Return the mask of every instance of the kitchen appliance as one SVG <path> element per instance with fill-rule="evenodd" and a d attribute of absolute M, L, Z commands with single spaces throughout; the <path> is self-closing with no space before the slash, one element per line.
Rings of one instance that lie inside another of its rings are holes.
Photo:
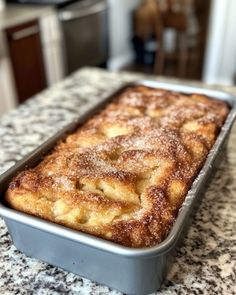
<path fill-rule="evenodd" d="M 160 286 L 172 261 L 176 248 L 183 239 L 186 231 L 191 221 L 190 215 L 199 205 L 207 184 L 221 158 L 229 134 L 236 115 L 236 104 L 234 96 L 223 92 L 185 85 L 146 81 L 141 81 L 124 86 L 135 85 L 142 85 L 176 91 L 186 94 L 193 93 L 204 94 L 226 102 L 230 105 L 231 109 L 214 145 L 209 153 L 205 163 L 191 187 L 180 210 L 170 233 L 164 241 L 154 247 L 136 249 L 126 247 L 80 232 L 22 213 L 7 207 L 3 201 L 5 192 L 12 178 L 21 170 L 36 166 L 45 154 L 49 152 L 55 144 L 70 132 L 72 132 L 80 125 L 110 102 L 118 92 L 111 96 L 101 101 L 92 109 L 79 118 L 77 122 L 73 122 L 67 126 L 25 158 L 18 163 L 0 177 L 0 214 L 4 219 L 16 247 L 28 255 L 42 260 L 67 270 L 129 294 L 146 294 L 156 291 Z"/>
<path fill-rule="evenodd" d="M 101 66 L 105 67 L 109 56 L 108 51 L 108 0 L 29 0 L 7 0 L 7 2 L 12 3 L 43 5 L 52 5 L 57 9 L 62 31 L 64 57 L 65 73 L 67 75 L 83 66 Z"/>
<path fill-rule="evenodd" d="M 64 39 L 65 63 L 66 73 L 69 74 L 74 71 L 83 66 L 105 66 L 108 58 L 108 15 L 108 4 L 106 0 L 85 0 L 76 2 L 59 9 L 59 18 L 61 22 Z"/>

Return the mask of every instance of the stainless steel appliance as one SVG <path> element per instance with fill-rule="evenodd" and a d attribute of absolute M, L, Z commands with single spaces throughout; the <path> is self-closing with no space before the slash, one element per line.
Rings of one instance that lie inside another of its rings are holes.
<path fill-rule="evenodd" d="M 65 51 L 65 60 L 66 72 L 68 74 L 76 70 L 80 67 L 87 65 L 94 66 L 105 65 L 108 58 L 108 26 L 107 22 L 108 4 L 106 0 L 82 0 L 65 6 L 59 10 L 59 17 L 61 21 L 64 39 Z"/>

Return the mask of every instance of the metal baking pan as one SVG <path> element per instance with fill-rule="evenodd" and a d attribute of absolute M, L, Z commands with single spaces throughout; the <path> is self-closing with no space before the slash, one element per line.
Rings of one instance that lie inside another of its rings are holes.
<path fill-rule="evenodd" d="M 220 158 L 236 114 L 235 98 L 231 95 L 224 92 L 189 86 L 148 81 L 139 81 L 125 86 L 113 95 L 105 99 L 81 117 L 77 122 L 73 122 L 62 130 L 9 170 L 0 177 L 0 214 L 4 219 L 15 246 L 27 255 L 34 257 L 100 283 L 129 294 L 147 294 L 160 288 L 162 282 L 171 263 L 173 254 L 178 244 L 182 241 L 190 220 L 190 214 L 195 206 L 199 204 L 209 178 L 212 174 L 215 166 Z M 180 92 L 185 94 L 196 93 L 204 94 L 210 97 L 225 101 L 230 105 L 231 109 L 224 125 L 204 165 L 189 191 L 172 228 L 167 238 L 161 243 L 153 247 L 137 249 L 126 247 L 83 233 L 13 210 L 5 205 L 3 200 L 5 192 L 10 182 L 16 173 L 26 168 L 35 166 L 52 148 L 56 142 L 72 131 L 94 114 L 103 108 L 116 95 L 126 87 L 134 85 L 143 85 Z"/>

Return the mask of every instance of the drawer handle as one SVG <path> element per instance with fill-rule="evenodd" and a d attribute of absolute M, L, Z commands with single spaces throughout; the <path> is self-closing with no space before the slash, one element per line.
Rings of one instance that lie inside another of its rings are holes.
<path fill-rule="evenodd" d="M 12 34 L 12 39 L 16 41 L 25 38 L 29 37 L 38 33 L 39 31 L 38 26 L 31 26 L 33 27 L 26 28 L 16 32 Z"/>
<path fill-rule="evenodd" d="M 104 11 L 107 7 L 106 2 L 102 2 L 100 3 L 95 5 L 88 8 L 75 11 L 70 10 L 66 10 L 60 13 L 59 16 L 60 20 L 63 21 L 70 21 L 72 20 L 90 16 L 91 15 L 99 13 Z"/>

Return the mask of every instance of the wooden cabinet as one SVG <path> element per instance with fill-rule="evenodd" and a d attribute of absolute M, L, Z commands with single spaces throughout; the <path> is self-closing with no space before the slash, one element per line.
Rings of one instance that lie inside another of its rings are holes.
<path fill-rule="evenodd" d="M 39 25 L 37 20 L 35 20 L 18 26 L 12 27 L 6 30 L 7 39 L 9 52 L 15 81 L 16 89 L 18 97 L 19 102 L 23 102 L 28 98 L 44 89 L 46 86 L 46 79 L 43 58 L 40 36 Z"/>

